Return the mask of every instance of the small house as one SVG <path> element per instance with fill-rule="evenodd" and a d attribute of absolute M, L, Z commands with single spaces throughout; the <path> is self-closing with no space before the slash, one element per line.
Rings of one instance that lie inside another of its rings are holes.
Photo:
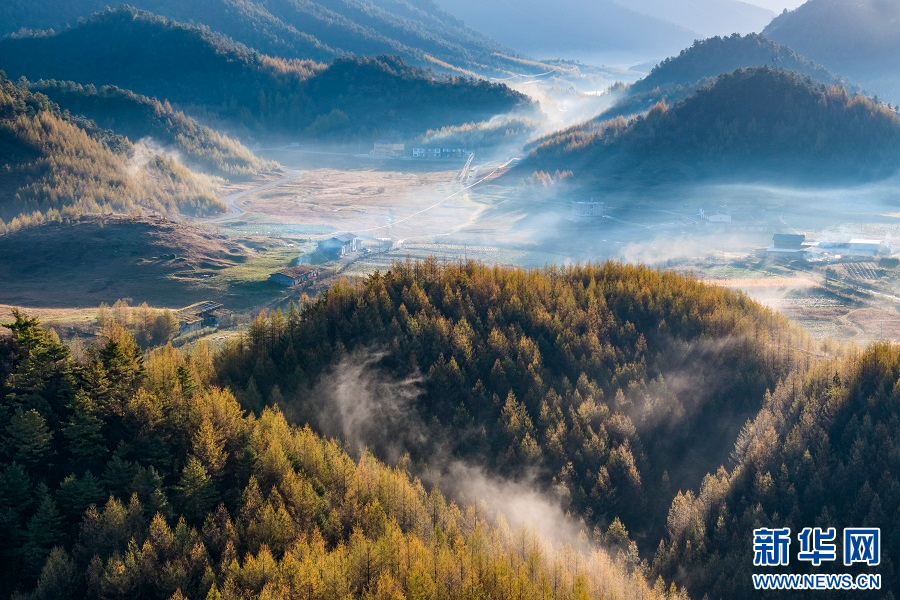
<path fill-rule="evenodd" d="M 592 199 L 589 201 L 572 201 L 571 203 L 569 220 L 578 223 L 588 223 L 593 222 L 605 216 L 605 204 L 602 202 L 597 202 Z"/>
<path fill-rule="evenodd" d="M 360 250 L 360 239 L 354 235 L 349 233 L 341 234 L 322 240 L 318 244 L 318 248 L 319 252 L 327 256 L 335 258 L 342 258 Z"/>
<path fill-rule="evenodd" d="M 772 244 L 767 250 L 768 255 L 779 255 L 787 257 L 802 257 L 803 253 L 807 251 L 809 246 L 803 245 L 806 239 L 804 234 L 774 234 Z"/>
<path fill-rule="evenodd" d="M 389 157 L 396 158 L 404 156 L 405 152 L 405 145 L 406 144 L 391 140 L 380 140 L 375 142 L 373 149 L 370 153 L 374 156 Z"/>
<path fill-rule="evenodd" d="M 289 287 L 296 287 L 314 279 L 319 276 L 319 268 L 309 265 L 300 265 L 279 271 L 270 275 L 270 280 L 276 283 Z"/>
<path fill-rule="evenodd" d="M 187 307 L 177 312 L 177 317 L 179 321 L 179 334 L 182 335 L 195 332 L 208 327 L 216 327 L 219 322 L 219 316 L 216 311 L 222 308 L 222 304 L 212 301 L 205 301 Z"/>
<path fill-rule="evenodd" d="M 773 237 L 773 242 L 772 247 L 776 249 L 787 250 L 801 250 L 805 241 L 805 235 L 799 234 L 775 234 Z"/>
<path fill-rule="evenodd" d="M 706 211 L 702 206 L 699 210 L 699 217 L 709 223 L 732 223 L 732 215 L 726 210 L 718 210 Z"/>

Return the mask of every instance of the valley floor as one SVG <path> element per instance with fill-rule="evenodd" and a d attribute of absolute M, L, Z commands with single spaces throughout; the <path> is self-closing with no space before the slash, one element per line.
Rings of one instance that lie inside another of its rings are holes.
<path fill-rule="evenodd" d="M 776 233 L 805 233 L 808 240 L 877 237 L 889 247 L 900 245 L 900 214 L 883 204 L 881 191 L 848 190 L 842 204 L 832 197 L 829 204 L 845 207 L 830 213 L 809 209 L 812 192 L 743 186 L 711 186 L 701 189 L 621 193 L 604 197 L 606 218 L 580 225 L 569 220 L 570 202 L 589 199 L 586 194 L 558 184 L 543 187 L 509 172 L 516 156 L 476 157 L 472 170 L 461 182 L 461 162 L 386 160 L 359 154 L 288 148 L 268 152 L 266 157 L 284 164 L 283 172 L 225 189 L 229 214 L 196 223 L 197 228 L 181 225 L 92 228 L 94 238 L 108 250 L 111 238 L 123 250 L 84 252 L 77 263 L 59 261 L 51 281 L 42 270 L 12 256 L 22 256 L 20 241 L 0 254 L 17 262 L 15 284 L 0 289 L 0 304 L 38 310 L 44 321 L 70 332 L 87 332 L 97 305 L 121 300 L 177 310 L 204 299 L 221 303 L 231 317 L 222 322 L 241 328 L 254 313 L 317 295 L 340 278 L 360 277 L 389 269 L 395 261 L 433 256 L 440 262 L 474 260 L 492 264 L 534 267 L 611 259 L 645 263 L 684 272 L 718 285 L 740 290 L 787 315 L 817 338 L 864 343 L 877 339 L 900 340 L 900 263 L 890 257 L 830 258 L 817 262 L 773 260 L 764 251 Z M 299 263 L 319 266 L 320 277 L 303 288 L 285 288 L 268 280 L 271 273 Z M 331 261 L 316 251 L 317 243 L 339 233 L 352 233 L 362 240 L 362 251 Z M 47 238 L 25 232 L 22 236 L 42 245 L 42 253 L 66 255 L 73 233 L 55 238 L 54 249 L 46 247 Z M 725 210 L 734 217 L 731 224 L 706 223 L 697 216 L 700 208 Z M 206 331 L 213 341 L 223 338 L 223 331 Z"/>

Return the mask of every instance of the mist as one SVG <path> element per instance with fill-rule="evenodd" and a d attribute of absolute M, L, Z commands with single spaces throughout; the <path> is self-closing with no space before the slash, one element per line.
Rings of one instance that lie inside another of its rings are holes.
<path fill-rule="evenodd" d="M 527 529 L 551 545 L 567 545 L 585 552 L 591 551 L 585 524 L 566 515 L 562 498 L 544 491 L 539 472 L 532 472 L 514 480 L 491 474 L 482 466 L 461 459 L 453 454 L 452 441 L 443 438 L 444 433 L 425 424 L 416 405 L 423 393 L 423 378 L 418 374 L 403 378 L 392 377 L 380 363 L 389 355 L 386 351 L 356 351 L 345 357 L 322 377 L 308 396 L 314 408 L 309 414 L 323 434 L 344 440 L 356 453 L 370 451 L 389 464 L 395 464 L 411 455 L 416 474 L 426 483 L 441 490 L 457 502 L 477 504 L 490 515 L 501 518 L 515 530 Z M 476 432 L 455 432 L 461 438 Z M 285 414 L 290 414 L 292 403 L 288 403 Z"/>

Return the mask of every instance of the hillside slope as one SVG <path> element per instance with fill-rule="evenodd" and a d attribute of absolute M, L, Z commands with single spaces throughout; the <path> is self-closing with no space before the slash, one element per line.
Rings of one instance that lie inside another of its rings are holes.
<path fill-rule="evenodd" d="M 652 550 L 662 535 L 667 509 L 676 491 L 699 485 L 701 475 L 725 461 L 742 424 L 758 411 L 763 394 L 789 367 L 794 333 L 783 319 L 740 296 L 668 273 L 615 264 L 527 271 L 470 264 L 440 268 L 433 260 L 422 264 L 400 264 L 360 285 L 333 288 L 301 316 L 276 314 L 253 323 L 245 341 L 222 354 L 220 376 L 251 408 L 273 400 L 298 422 L 308 422 L 386 457 L 410 453 L 416 468 L 454 480 L 459 465 L 484 465 L 494 477 L 514 480 L 542 492 L 602 533 L 619 517 L 642 547 Z"/>
<path fill-rule="evenodd" d="M 852 2 L 840 0 L 810 0 L 795 10 L 780 15 L 764 31 L 765 35 L 791 47 L 828 68 L 848 76 L 871 92 L 879 94 L 896 102 L 900 102 L 900 76 L 897 71 L 897 60 L 900 55 L 900 0 L 859 0 Z"/>
<path fill-rule="evenodd" d="M 96 87 L 91 85 L 85 86 L 72 82 L 48 81 L 43 80 L 28 85 L 29 89 L 47 96 L 63 110 L 89 119 L 102 128 L 112 130 L 133 140 L 142 140 L 175 153 L 191 167 L 209 173 L 225 176 L 251 176 L 267 169 L 274 169 L 275 165 L 261 160 L 239 142 L 198 123 L 182 112 L 173 110 L 169 104 L 113 86 Z"/>
<path fill-rule="evenodd" d="M 129 5 L 179 21 L 207 27 L 271 56 L 329 61 L 346 54 L 366 55 L 397 54 L 409 62 L 423 66 L 431 63 L 430 56 L 459 68 L 484 72 L 511 69 L 522 71 L 522 65 L 504 59 L 499 55 L 510 55 L 512 51 L 465 26 L 432 2 L 410 2 L 406 0 L 326 0 L 317 2 L 296 0 L 207 0 L 188 2 L 173 0 L 132 0 Z M 23 29 L 63 29 L 109 6 L 119 6 L 104 0 L 11 0 L 0 7 L 0 35 Z"/>
<path fill-rule="evenodd" d="M 512 528 L 482 506 L 451 503 L 438 489 L 427 489 L 399 466 L 392 469 L 366 453 L 350 457 L 336 440 L 325 440 L 307 428 L 291 427 L 276 408 L 248 417 L 229 391 L 210 386 L 215 371 L 209 347 L 199 346 L 186 355 L 168 346 L 143 355 L 119 323 L 108 323 L 102 341 L 76 363 L 66 346 L 32 319 L 17 313 L 0 343 L 0 550 L 4 571 L 0 592 L 5 597 L 33 592 L 35 598 L 200 598 L 236 600 L 240 598 L 554 598 L 672 598 L 602 550 L 549 544 L 528 530 Z"/>
<path fill-rule="evenodd" d="M 157 306 L 170 306 L 177 301 L 183 306 L 219 295 L 204 280 L 193 275 L 197 271 L 211 273 L 243 262 L 256 253 L 242 243 L 190 226 L 160 218 L 87 216 L 61 223 L 49 223 L 0 236 L 0 278 L 4 283 L 0 292 L 0 303 L 32 307 L 86 307 L 112 303 L 121 298 L 131 298 Z"/>
<path fill-rule="evenodd" d="M 726 37 L 715 37 L 695 42 L 691 47 L 681 51 L 679 55 L 668 58 L 657 65 L 648 76 L 629 86 L 617 104 L 598 118 L 602 120 L 621 115 L 625 116 L 645 111 L 661 100 L 665 100 L 670 105 L 684 99 L 706 85 L 713 83 L 721 75 L 730 73 L 741 68 L 772 66 L 809 77 L 828 86 L 841 85 L 855 91 L 845 80 L 797 53 L 791 49 L 758 34 L 742 36 L 736 34 Z"/>
<path fill-rule="evenodd" d="M 50 219 L 87 213 L 108 212 L 128 213 L 146 211 L 165 213 L 173 216 L 212 214 L 225 208 L 215 196 L 215 185 L 209 178 L 196 174 L 169 158 L 155 154 L 141 144 L 134 145 L 128 139 L 98 128 L 91 122 L 66 116 L 47 98 L 14 84 L 0 75 L 0 155 L 4 164 L 0 174 L 0 231 Z"/>
<path fill-rule="evenodd" d="M 695 597 L 753 598 L 751 572 L 880 573 L 883 597 L 896 597 L 900 590 L 897 574 L 900 544 L 900 441 L 896 432 L 900 431 L 900 349 L 881 343 L 848 360 L 818 367 L 805 377 L 793 377 L 769 394 L 759 415 L 745 426 L 734 448 L 732 467 L 709 475 L 700 488 L 677 496 L 669 513 L 668 538 L 654 561 L 656 572 L 677 576 Z M 805 527 L 837 528 L 838 561 L 825 561 L 819 569 L 797 560 L 793 549 L 789 568 L 763 569 L 753 567 L 752 529 L 790 527 L 795 537 Z M 844 527 L 877 527 L 881 529 L 881 563 L 876 567 L 843 565 L 841 535 Z M 797 593 L 791 597 L 816 597 L 816 592 Z"/>
<path fill-rule="evenodd" d="M 171 102 L 189 114 L 208 115 L 232 127 L 239 127 L 261 136 L 295 139 L 299 136 L 375 135 L 379 132 L 409 132 L 489 118 L 495 114 L 519 108 L 531 108 L 528 99 L 506 87 L 463 78 L 436 78 L 432 73 L 404 65 L 399 59 L 337 59 L 330 67 L 307 61 L 287 61 L 266 56 L 207 30 L 192 27 L 132 9 L 105 11 L 75 28 L 58 33 L 0 40 L 0 65 L 12 77 L 25 76 L 32 80 L 45 79 L 71 80 L 83 84 L 112 85 Z"/>
<path fill-rule="evenodd" d="M 841 87 L 830 88 L 794 74 L 764 67 L 740 70 L 718 78 L 716 82 L 670 108 L 662 102 L 644 117 L 587 123 L 547 137 L 535 143 L 530 158 L 521 166 L 522 171 L 570 169 L 585 181 L 600 180 L 608 186 L 696 180 L 705 178 L 746 179 L 792 182 L 863 181 L 891 176 L 900 166 L 900 118 L 896 112 L 860 96 L 851 96 Z"/>

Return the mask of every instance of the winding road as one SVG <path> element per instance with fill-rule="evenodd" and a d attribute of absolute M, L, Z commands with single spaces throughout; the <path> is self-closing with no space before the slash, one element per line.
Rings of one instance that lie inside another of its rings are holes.
<path fill-rule="evenodd" d="M 275 188 L 288 182 L 298 179 L 302 176 L 302 172 L 298 170 L 287 170 L 285 177 L 256 187 L 231 194 L 222 199 L 227 204 L 230 209 L 230 213 L 226 215 L 199 221 L 202 224 L 213 224 L 225 222 L 238 218 L 246 212 L 237 205 L 237 201 L 256 193 L 262 191 Z"/>

